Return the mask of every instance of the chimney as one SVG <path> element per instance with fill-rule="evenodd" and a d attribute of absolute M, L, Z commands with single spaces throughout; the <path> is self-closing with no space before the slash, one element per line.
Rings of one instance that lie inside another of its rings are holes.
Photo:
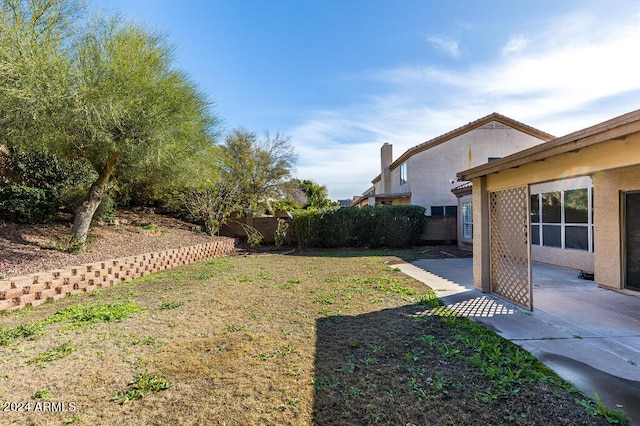
<path fill-rule="evenodd" d="M 392 145 L 388 143 L 384 143 L 381 148 L 381 191 L 384 195 L 391 192 L 391 177 L 390 166 L 392 162 Z"/>

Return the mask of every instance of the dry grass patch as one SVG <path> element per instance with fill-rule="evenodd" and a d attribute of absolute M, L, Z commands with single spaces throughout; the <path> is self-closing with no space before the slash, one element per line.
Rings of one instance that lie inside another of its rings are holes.
<path fill-rule="evenodd" d="M 270 255 L 226 257 L 171 270 L 88 294 L 78 295 L 32 309 L 0 316 L 0 400 L 30 403 L 30 412 L 0 412 L 0 424 L 42 425 L 69 422 L 94 425 L 165 424 L 239 425 L 260 424 L 546 424 L 553 417 L 555 424 L 607 424 L 604 418 L 590 415 L 575 399 L 585 400 L 549 372 L 501 339 L 490 344 L 486 350 L 503 350 L 507 359 L 516 353 L 542 373 L 533 378 L 512 374 L 513 382 L 500 384 L 491 375 L 481 351 L 472 336 L 483 335 L 461 320 L 424 315 L 436 306 L 431 290 L 384 262 L 398 259 L 385 252 L 326 252 L 289 256 Z M 65 411 L 33 411 L 43 395 Z M 499 365 L 499 371 L 507 371 L 514 366 Z"/>

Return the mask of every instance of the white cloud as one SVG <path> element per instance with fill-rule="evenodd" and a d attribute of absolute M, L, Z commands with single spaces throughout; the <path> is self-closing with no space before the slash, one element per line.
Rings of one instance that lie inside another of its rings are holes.
<path fill-rule="evenodd" d="M 459 42 L 455 40 L 448 38 L 433 36 L 428 36 L 427 39 L 435 48 L 446 53 L 447 54 L 454 57 L 458 57 L 460 53 L 459 50 Z"/>
<path fill-rule="evenodd" d="M 501 50 L 503 56 L 507 56 L 513 54 L 519 53 L 519 52 L 523 51 L 529 42 L 528 38 L 522 35 L 519 35 L 514 37 L 510 38 L 506 45 Z"/>
<path fill-rule="evenodd" d="M 408 66 L 381 71 L 370 76 L 389 94 L 370 97 L 368 103 L 356 105 L 335 112 L 318 114 L 292 132 L 294 139 L 300 141 L 300 175 L 327 185 L 333 198 L 345 198 L 363 192 L 379 172 L 379 147 L 386 141 L 394 144 L 394 159 L 409 148 L 492 112 L 498 112 L 558 136 L 581 129 L 640 107 L 631 94 L 640 93 L 640 57 L 635 53 L 640 42 L 640 15 L 627 14 L 616 20 L 599 20 L 597 16 L 583 13 L 555 19 L 536 33 L 513 36 L 504 46 L 496 46 L 494 56 L 479 63 L 468 64 L 463 68 L 412 67 Z M 458 52 L 457 42 L 448 47 L 450 53 Z M 442 39 L 433 38 L 432 43 L 446 46 Z"/>

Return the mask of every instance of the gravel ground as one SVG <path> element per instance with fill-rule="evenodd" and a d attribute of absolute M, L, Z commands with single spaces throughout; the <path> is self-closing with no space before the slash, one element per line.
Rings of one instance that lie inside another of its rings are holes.
<path fill-rule="evenodd" d="M 144 211 L 120 211 L 116 213 L 116 224 L 95 224 L 90 228 L 87 251 L 78 255 L 67 253 L 61 250 L 70 239 L 70 222 L 64 218 L 50 224 L 33 226 L 17 225 L 0 221 L 0 279 L 63 268 L 104 260 L 123 257 L 210 242 L 216 238 L 196 231 L 193 225 L 146 210 Z"/>

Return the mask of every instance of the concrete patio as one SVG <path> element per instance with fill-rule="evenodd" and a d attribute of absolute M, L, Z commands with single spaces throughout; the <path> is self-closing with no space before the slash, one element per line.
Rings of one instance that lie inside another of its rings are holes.
<path fill-rule="evenodd" d="M 621 405 L 633 424 L 640 425 L 640 297 L 620 293 L 600 288 L 591 281 L 579 279 L 576 271 L 542 265 L 533 265 L 533 313 L 489 294 L 482 293 L 474 289 L 472 259 L 448 259 L 421 260 L 395 265 L 405 273 L 423 282 L 436 291 L 445 304 L 465 316 L 491 329 L 530 352 L 560 376 L 591 397 L 597 392 L 607 408 Z"/>

